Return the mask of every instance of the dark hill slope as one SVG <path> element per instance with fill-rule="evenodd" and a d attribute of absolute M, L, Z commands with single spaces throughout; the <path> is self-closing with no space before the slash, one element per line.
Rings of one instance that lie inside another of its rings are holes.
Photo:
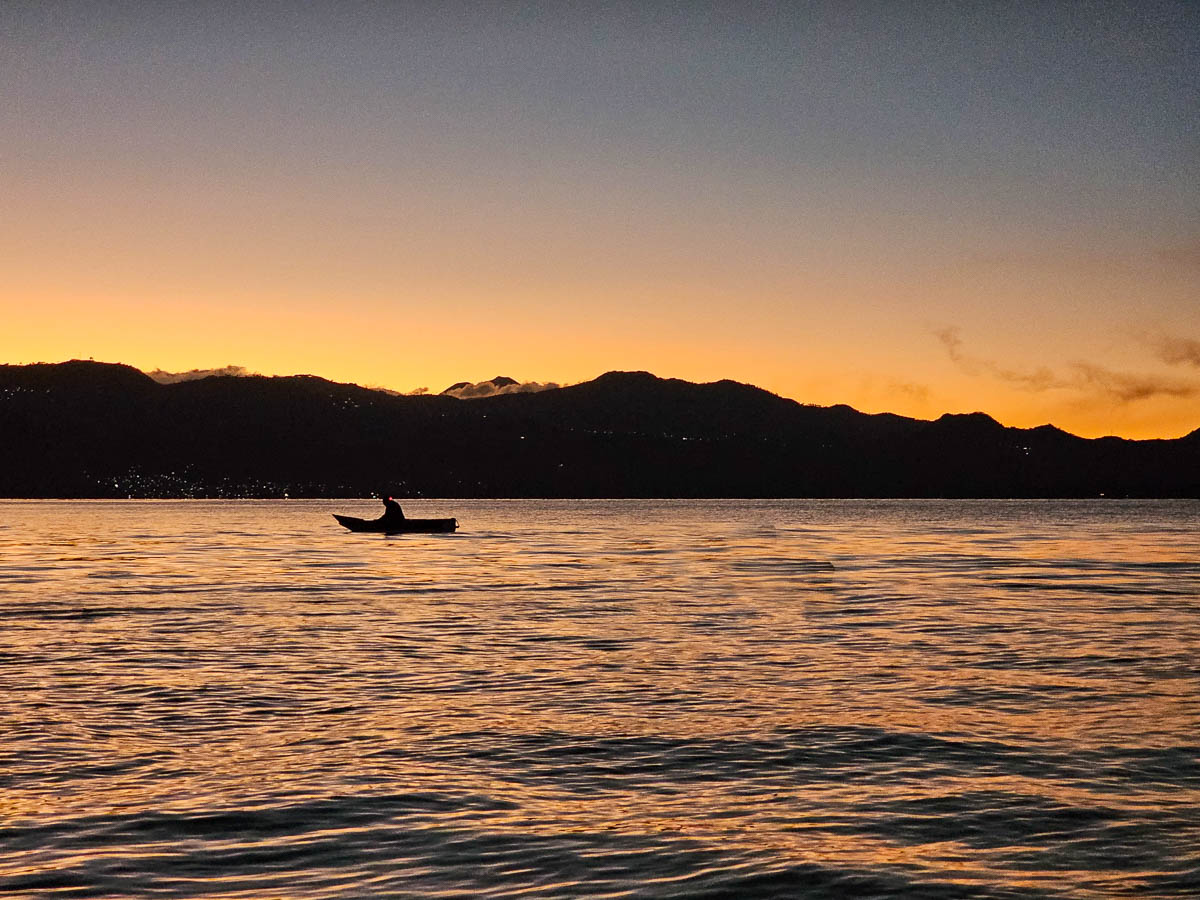
<path fill-rule="evenodd" d="M 525 395 L 509 395 L 489 400 L 501 411 L 525 410 L 530 417 L 550 415 L 562 426 L 599 432 L 640 433 L 711 440 L 739 436 L 833 438 L 870 429 L 886 431 L 889 426 L 902 430 L 918 423 L 894 415 L 868 416 L 843 405 L 829 408 L 806 406 L 756 387 L 727 380 L 706 384 L 696 384 L 676 379 L 661 379 L 644 372 L 611 372 L 587 383 L 538 394 L 532 403 Z"/>
<path fill-rule="evenodd" d="M 945 416 L 933 422 L 802 405 L 750 386 L 727 381 L 698 385 L 639 373 L 612 373 L 574 387 L 465 401 L 443 396 L 401 396 L 312 377 L 218 377 L 161 385 L 129 367 L 77 361 L 60 365 L 0 366 L 0 496 L 358 496 L 385 491 L 428 496 L 1151 496 L 1200 496 L 1200 440 L 1194 434 L 1177 441 L 1083 440 L 1047 426 L 1026 430 L 1005 428 L 983 414 Z"/>

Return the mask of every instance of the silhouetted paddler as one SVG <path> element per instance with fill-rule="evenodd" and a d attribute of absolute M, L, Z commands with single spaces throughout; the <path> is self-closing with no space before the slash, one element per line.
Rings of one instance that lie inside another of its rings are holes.
<path fill-rule="evenodd" d="M 386 496 L 382 501 L 385 507 L 385 512 L 380 521 L 384 522 L 403 521 L 405 516 L 399 503 L 390 496 Z"/>

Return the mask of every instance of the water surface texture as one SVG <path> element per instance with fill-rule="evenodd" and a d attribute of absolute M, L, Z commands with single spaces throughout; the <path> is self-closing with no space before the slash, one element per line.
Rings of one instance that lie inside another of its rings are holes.
<path fill-rule="evenodd" d="M 328 514 L 376 515 L 372 501 L 3 502 L 0 522 L 0 894 L 40 896 L 405 897 L 1190 897 L 1200 894 L 1200 510 L 1197 502 L 702 501 L 428 501 L 405 504 L 409 515 L 458 516 L 459 534 L 386 536 L 344 533 Z"/>

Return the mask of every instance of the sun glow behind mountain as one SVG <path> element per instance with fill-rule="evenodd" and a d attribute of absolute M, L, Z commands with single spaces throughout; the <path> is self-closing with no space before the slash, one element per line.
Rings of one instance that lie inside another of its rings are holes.
<path fill-rule="evenodd" d="M 944 10 L 842 5 L 752 13 L 733 5 L 597 12 L 456 6 L 160 7 L 4 5 L 0 70 L 13 101 L 0 110 L 11 153 L 0 173 L 8 214 L 0 220 L 0 358 L 10 363 L 92 357 L 174 372 L 233 363 L 267 374 L 308 373 L 407 392 L 501 372 L 543 382 L 578 383 L 610 369 L 643 369 L 700 382 L 732 377 L 807 402 L 926 417 L 979 409 L 1012 426 L 1052 422 L 1080 435 L 1177 436 L 1200 426 L 1200 196 L 1200 167 L 1186 125 L 1196 118 L 1198 14 L 1194 5 L 1163 3 Z"/>

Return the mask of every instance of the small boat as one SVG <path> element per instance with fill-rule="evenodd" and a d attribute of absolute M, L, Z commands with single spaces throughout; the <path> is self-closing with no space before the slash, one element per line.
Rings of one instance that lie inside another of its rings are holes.
<path fill-rule="evenodd" d="M 348 530 L 358 532 L 373 532 L 389 534 L 410 533 L 441 533 L 454 532 L 459 526 L 456 518 L 427 519 L 417 518 L 389 519 L 385 516 L 378 519 L 370 520 L 345 515 L 333 514 L 334 518 Z"/>

